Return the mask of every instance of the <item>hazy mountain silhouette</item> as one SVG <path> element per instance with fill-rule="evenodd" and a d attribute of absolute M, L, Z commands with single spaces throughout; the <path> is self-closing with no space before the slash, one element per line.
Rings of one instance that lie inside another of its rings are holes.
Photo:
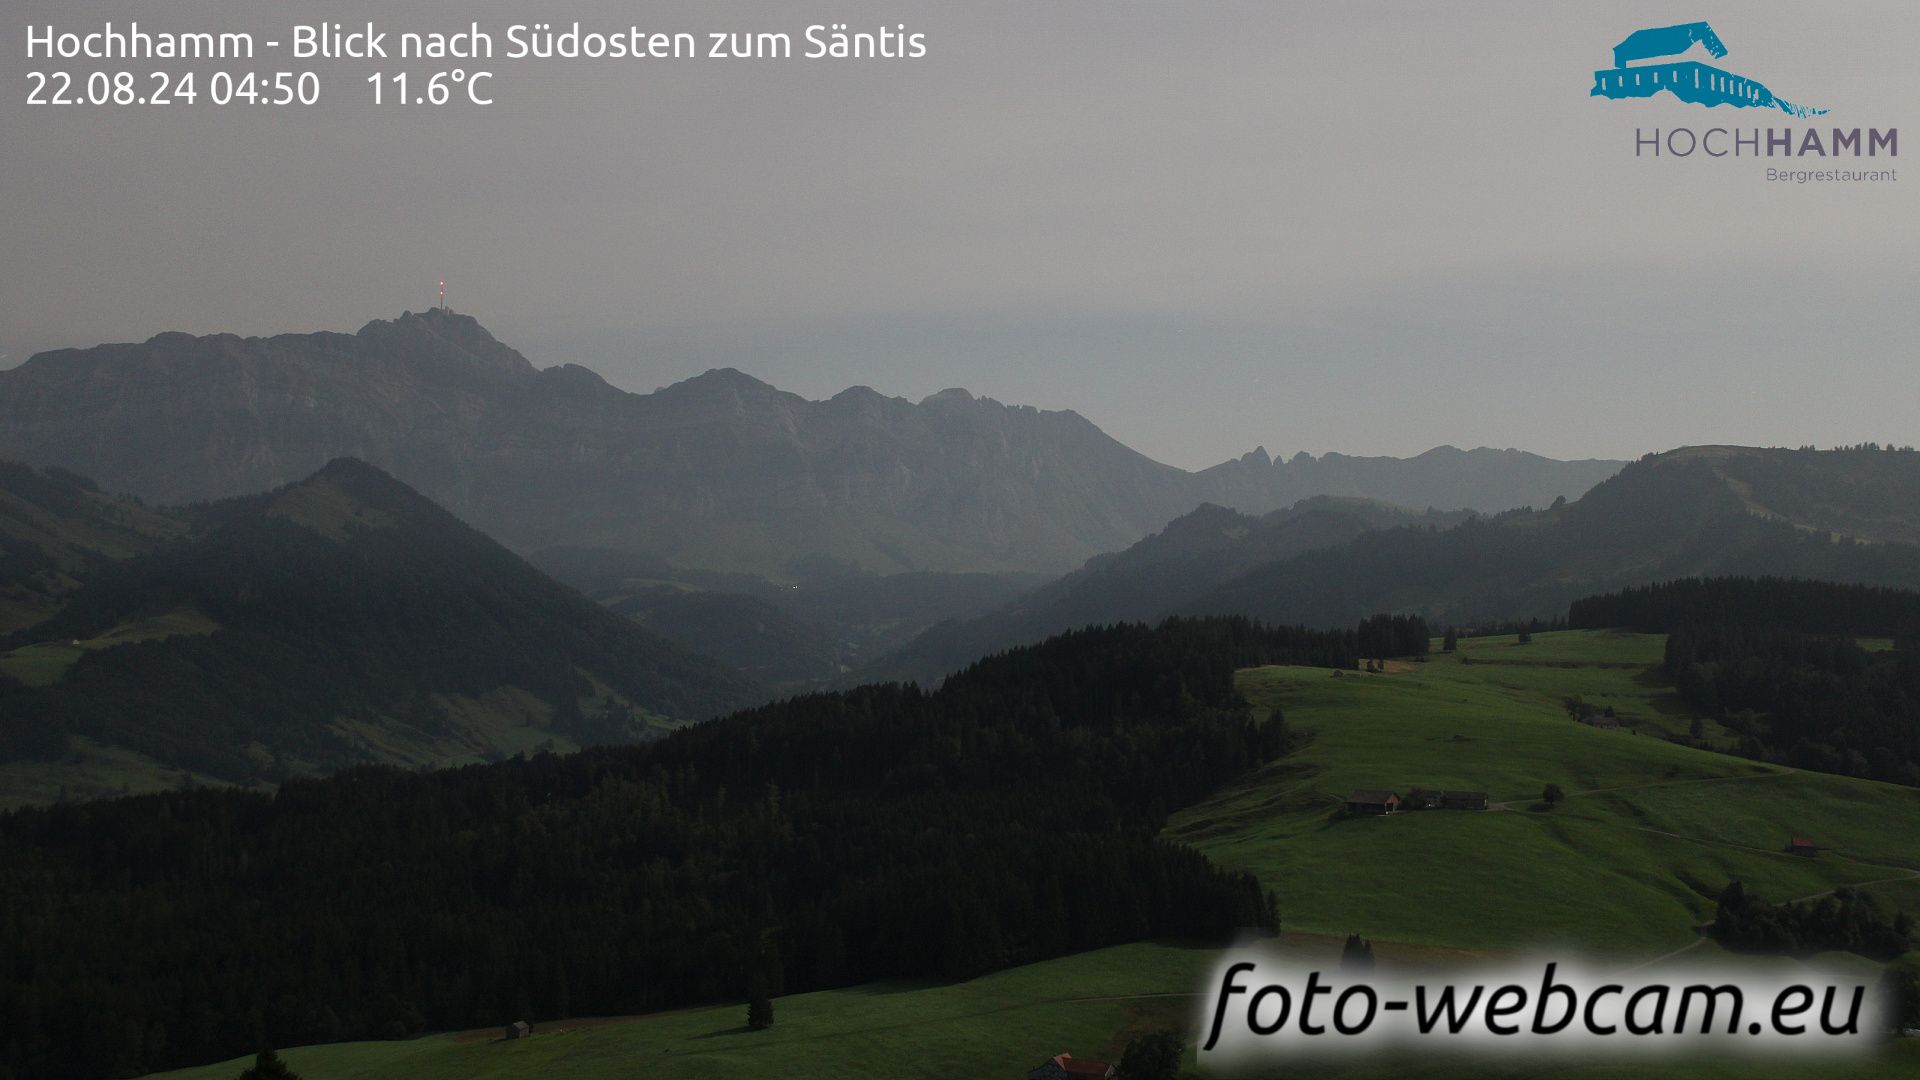
<path fill-rule="evenodd" d="M 1648 457 L 1566 506 L 1478 519 L 1451 530 L 1387 529 L 1362 534 L 1352 541 L 1245 572 L 1180 606 L 1183 613 L 1231 612 L 1290 622 L 1337 625 L 1355 612 L 1410 611 L 1444 624 L 1565 615 L 1569 602 L 1584 595 L 1674 578 L 1711 575 L 1776 576 L 1920 588 L 1920 453 L 1871 449 L 1823 451 L 1696 446 Z"/>
<path fill-rule="evenodd" d="M 1171 522 L 1164 529 L 1121 552 L 1098 556 L 1079 569 L 981 617 L 938 624 L 872 665 L 854 672 L 852 679 L 933 680 L 981 656 L 1041 640 L 1077 627 L 1124 621 L 1154 621 L 1182 609 L 1199 597 L 1249 571 L 1308 551 L 1342 544 L 1372 529 L 1408 525 L 1430 528 L 1452 527 L 1470 515 L 1462 512 L 1417 514 L 1379 502 L 1319 496 L 1257 518 L 1210 503 Z"/>
<path fill-rule="evenodd" d="M 1042 411 L 948 389 L 916 403 L 859 387 L 813 402 L 732 370 L 715 370 L 647 395 L 624 392 L 577 365 L 538 369 L 467 316 L 437 310 L 370 323 L 356 334 L 325 333 L 257 338 L 163 334 L 144 342 L 45 353 L 0 376 L 0 456 L 79 470 L 115 490 L 170 504 L 261 491 L 298 479 L 338 456 L 355 456 L 385 469 L 517 551 L 563 546 L 611 548 L 655 556 L 681 566 L 786 576 L 801 558 L 823 558 L 875 571 L 1063 571 L 1096 554 L 1125 547 L 1205 501 L 1261 514 L 1318 493 L 1378 498 L 1409 506 L 1497 510 L 1577 496 L 1618 468 L 1617 461 L 1556 462 L 1516 451 L 1438 449 L 1409 460 L 1331 456 L 1272 462 L 1263 450 L 1195 474 L 1154 462 L 1070 411 Z"/>
<path fill-rule="evenodd" d="M 1422 614 L 1441 626 L 1561 617 L 1577 597 L 1674 578 L 1711 575 L 1779 576 L 1918 588 L 1920 576 L 1920 453 L 1872 448 L 1819 451 L 1714 446 L 1685 448 L 1635 462 L 1575 502 L 1490 516 L 1429 514 L 1423 520 L 1388 508 L 1320 499 L 1259 519 L 1207 506 L 1121 553 L 1093 559 L 1086 567 L 984 617 L 938 625 L 854 677 L 934 679 L 977 657 L 1085 623 L 1153 620 L 1169 614 L 1238 614 L 1282 624 L 1337 627 L 1380 612 Z"/>

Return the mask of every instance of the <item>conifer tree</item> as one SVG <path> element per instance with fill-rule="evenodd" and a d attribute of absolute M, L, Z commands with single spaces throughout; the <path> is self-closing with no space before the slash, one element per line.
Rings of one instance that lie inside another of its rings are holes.
<path fill-rule="evenodd" d="M 238 1080 L 300 1080 L 298 1074 L 292 1071 L 278 1056 L 273 1048 L 265 1048 L 257 1056 L 254 1064 L 240 1074 Z"/>
<path fill-rule="evenodd" d="M 750 980 L 747 1025 L 750 1030 L 764 1030 L 771 1027 L 774 1021 L 772 1006 L 764 976 L 757 974 Z"/>

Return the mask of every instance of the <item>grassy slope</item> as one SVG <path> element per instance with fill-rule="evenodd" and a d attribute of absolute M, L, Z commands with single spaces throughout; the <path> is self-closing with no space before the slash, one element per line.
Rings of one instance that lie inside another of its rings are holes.
<path fill-rule="evenodd" d="M 161 763 L 131 749 L 105 745 L 83 737 L 72 738 L 68 754 L 57 763 L 22 760 L 0 763 L 0 809 L 58 801 L 170 790 L 186 779 L 196 783 L 220 783 L 213 779 Z M 59 682 L 84 653 L 183 635 L 213 634 L 219 626 L 199 611 L 182 609 L 162 615 L 131 621 L 84 640 L 41 642 L 0 653 L 0 678 L 11 678 L 30 686 L 47 686 Z"/>
<path fill-rule="evenodd" d="M 1693 925 L 1711 917 L 1715 895 L 1733 877 L 1770 900 L 1810 895 L 1841 884 L 1912 876 L 1905 867 L 1920 867 L 1920 790 L 1786 770 L 1675 745 L 1648 733 L 1685 729 L 1689 719 L 1648 670 L 1660 654 L 1658 637 L 1573 631 L 1519 646 L 1511 638 L 1463 641 L 1462 659 L 1439 656 L 1407 673 L 1337 677 L 1319 669 L 1272 668 L 1243 673 L 1243 686 L 1255 703 L 1280 705 L 1309 745 L 1251 780 L 1177 816 L 1168 830 L 1230 867 L 1253 870 L 1278 894 L 1289 927 L 1407 941 L 1496 949 L 1565 943 L 1626 956 L 1655 954 L 1694 941 Z M 1438 812 L 1351 821 L 1336 814 L 1341 798 L 1354 787 L 1485 789 L 1512 809 L 1475 814 Z M 1629 730 L 1607 731 L 1570 722 L 1560 702 L 1573 695 L 1615 707 Z M 1811 835 L 1833 851 L 1813 862 L 1780 851 L 1792 834 Z M 1550 814 L 1531 809 L 1549 781 L 1569 792 L 1568 802 Z"/>
<path fill-rule="evenodd" d="M 30 686 L 47 686 L 59 682 L 71 666 L 86 652 L 185 635 L 206 635 L 218 630 L 218 625 L 199 611 L 181 609 L 163 615 L 136 620 L 116 626 L 89 639 L 42 642 L 23 646 L 0 654 L 0 674 Z"/>
<path fill-rule="evenodd" d="M 1720 957 L 1691 927 L 1711 916 L 1713 895 L 1733 876 L 1772 899 L 1809 895 L 1842 883 L 1896 879 L 1871 888 L 1885 903 L 1920 912 L 1920 840 L 1920 791 L 1771 767 L 1674 745 L 1650 733 L 1685 730 L 1691 718 L 1649 672 L 1662 651 L 1658 637 L 1577 631 L 1542 635 L 1525 647 L 1508 638 L 1463 641 L 1467 662 L 1442 656 L 1398 674 L 1332 676 L 1322 669 L 1270 668 L 1243 673 L 1243 686 L 1256 704 L 1279 705 L 1310 744 L 1247 782 L 1179 815 L 1168 831 L 1228 865 L 1253 869 L 1281 895 L 1290 953 L 1329 963 L 1339 935 L 1355 930 L 1374 938 L 1383 961 L 1428 967 L 1558 941 L 1639 964 L 1680 950 Z M 901 1077 L 1010 1076 L 1063 1048 L 1084 1057 L 1116 1053 L 1128 1034 L 1182 1019 L 1212 959 L 1206 950 L 1146 943 L 1066 958 L 951 986 L 882 985 L 780 998 L 772 1032 L 740 1032 L 738 1006 L 615 1020 L 553 1024 L 527 1043 L 502 1043 L 486 1033 L 296 1049 L 285 1056 L 307 1079 L 668 1075 L 685 1078 L 853 1076 L 879 1068 Z M 1920 1068 L 1920 1041 L 1911 1041 L 1847 1070 L 1826 1062 L 1673 1066 L 1530 1065 L 1516 1075 L 1580 1078 L 1908 1076 Z M 1513 807 L 1479 814 L 1438 812 L 1348 822 L 1332 813 L 1351 787 L 1417 785 L 1486 789 Z M 1560 701 L 1575 694 L 1607 706 L 1645 734 L 1603 731 L 1569 722 Z M 1430 1067 L 1355 1061 L 1314 1076 L 1437 1075 Z M 1811 863 L 1777 853 L 1789 833 L 1811 834 L 1834 850 Z M 1551 814 L 1530 809 L 1544 783 L 1558 782 L 1571 797 Z M 242 1068 L 233 1062 L 168 1076 L 228 1080 Z M 1459 1077 L 1504 1074 L 1460 1066 Z"/>
<path fill-rule="evenodd" d="M 122 747 L 105 745 L 83 737 L 74 737 L 67 756 L 55 769 L 42 762 L 24 761 L 0 762 L 0 790 L 7 794 L 0 798 L 0 810 L 80 799 L 173 790 L 186 783 L 204 786 L 222 786 L 222 782 L 205 774 L 183 770 Z"/>
<path fill-rule="evenodd" d="M 134 502 L 84 490 L 68 481 L 44 478 L 22 484 L 24 467 L 0 461 L 0 540 L 38 549 L 52 560 L 55 569 L 0 585 L 0 634 L 10 634 L 30 627 L 55 613 L 78 582 L 71 576 L 96 558 L 125 559 L 185 533 L 183 523 Z"/>
<path fill-rule="evenodd" d="M 1089 953 L 945 986 L 890 982 L 780 998 L 776 1003 L 776 1025 L 765 1033 L 744 1031 L 745 1006 L 692 1009 L 628 1020 L 565 1022 L 544 1025 L 532 1039 L 506 1043 L 493 1031 L 294 1049 L 282 1054 L 307 1080 L 353 1077 L 405 1077 L 420 1080 L 562 1076 L 581 1080 L 656 1075 L 685 1080 L 780 1077 L 790 1080 L 836 1080 L 846 1076 L 959 1077 L 1014 1075 L 1064 1048 L 1085 1056 L 1117 1052 L 1126 1032 L 1169 1023 L 1189 1009 L 1185 997 L 1134 996 L 1190 993 L 1213 954 L 1209 950 L 1165 944 L 1141 944 Z M 245 1064 L 239 1061 L 163 1075 L 178 1080 L 231 1080 Z"/>

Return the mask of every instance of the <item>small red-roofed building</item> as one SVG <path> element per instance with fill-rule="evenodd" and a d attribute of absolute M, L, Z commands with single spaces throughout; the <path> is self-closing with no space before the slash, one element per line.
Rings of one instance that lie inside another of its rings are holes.
<path fill-rule="evenodd" d="M 1074 1059 L 1070 1053 L 1062 1053 L 1028 1072 L 1028 1080 L 1113 1080 L 1116 1074 L 1116 1067 L 1109 1063 L 1087 1059 Z"/>
<path fill-rule="evenodd" d="M 1362 789 L 1356 791 L 1346 800 L 1345 807 L 1348 814 L 1367 816 L 1382 816 L 1394 813 L 1400 809 L 1401 801 L 1395 792 L 1385 790 Z"/>

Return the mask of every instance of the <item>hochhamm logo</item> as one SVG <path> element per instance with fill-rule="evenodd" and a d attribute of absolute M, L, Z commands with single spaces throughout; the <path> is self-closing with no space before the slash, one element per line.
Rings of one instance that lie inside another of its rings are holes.
<path fill-rule="evenodd" d="M 1596 71 L 1589 96 L 1616 100 L 1650 99 L 1664 92 L 1681 102 L 1712 109 L 1724 105 L 1739 109 L 1778 110 L 1792 120 L 1807 121 L 1827 114 L 1828 110 L 1784 100 L 1757 80 L 1691 57 L 1701 52 L 1715 61 L 1726 56 L 1729 50 L 1707 21 L 1636 30 L 1613 48 L 1613 66 Z M 1817 127 L 1811 124 L 1742 127 L 1729 126 L 1634 128 L 1635 158 L 1898 158 L 1897 127 Z M 1890 167 L 1864 170 L 1768 168 L 1766 179 L 1796 183 L 1897 182 L 1897 172 Z"/>
<path fill-rule="evenodd" d="M 1708 107 L 1720 106 L 1777 108 L 1793 117 L 1803 119 L 1824 114 L 1828 110 L 1797 104 L 1778 98 L 1767 86 L 1753 79 L 1695 60 L 1677 59 L 1699 45 L 1715 60 L 1726 57 L 1728 49 L 1705 21 L 1635 31 L 1613 49 L 1614 67 L 1596 71 L 1590 95 L 1615 99 L 1651 97 L 1664 91 L 1683 101 Z"/>

